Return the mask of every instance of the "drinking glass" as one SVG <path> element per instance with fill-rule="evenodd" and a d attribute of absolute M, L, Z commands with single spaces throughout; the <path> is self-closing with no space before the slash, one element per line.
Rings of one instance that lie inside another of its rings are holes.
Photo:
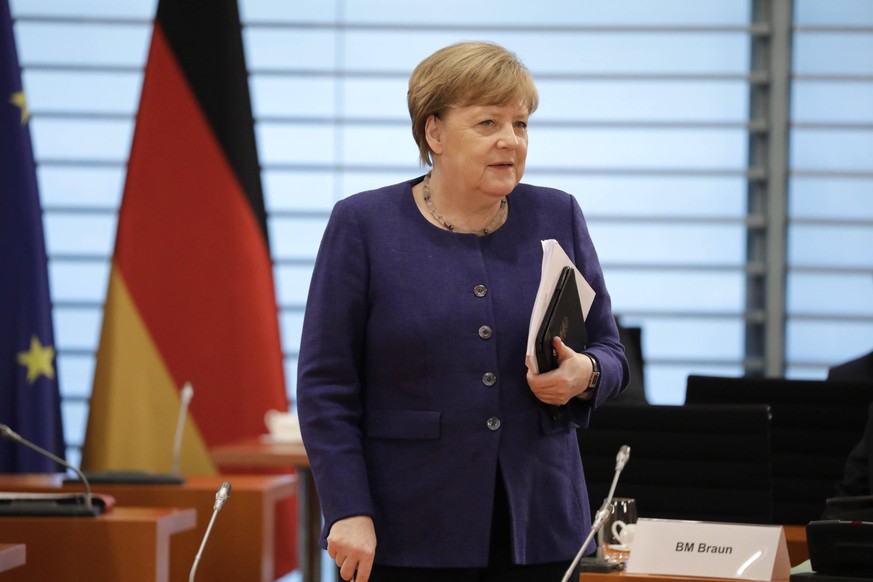
<path fill-rule="evenodd" d="M 614 531 L 620 532 L 625 526 L 635 524 L 638 520 L 636 503 L 634 498 L 616 498 L 612 499 L 608 509 L 607 519 L 598 534 L 598 541 L 601 556 L 612 562 L 623 562 L 627 560 L 630 550 L 629 545 L 623 544 L 621 540 L 615 538 Z M 625 524 L 616 528 L 612 526 L 619 521 Z"/>

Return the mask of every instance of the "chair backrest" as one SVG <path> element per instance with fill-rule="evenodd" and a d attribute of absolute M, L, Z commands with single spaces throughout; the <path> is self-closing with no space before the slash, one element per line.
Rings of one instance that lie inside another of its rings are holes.
<path fill-rule="evenodd" d="M 645 390 L 645 380 L 644 375 L 645 365 L 642 344 L 642 327 L 626 327 L 618 323 L 618 328 L 620 340 L 624 347 L 630 373 L 630 380 L 628 386 L 620 395 L 611 401 L 611 403 L 634 404 L 647 404 L 648 402 Z"/>
<path fill-rule="evenodd" d="M 771 437 L 773 469 L 774 521 L 780 524 L 806 524 L 821 517 L 827 498 L 833 496 L 850 451 L 861 438 L 867 417 L 868 406 L 873 398 L 873 383 L 785 379 L 781 378 L 723 377 L 692 375 L 687 378 L 686 405 L 741 403 L 760 403 L 770 405 L 772 414 Z"/>
<path fill-rule="evenodd" d="M 615 457 L 621 445 L 631 446 L 630 458 L 619 479 L 615 496 L 635 498 L 639 517 L 747 523 L 772 523 L 770 448 L 769 443 L 769 408 L 764 405 L 675 406 L 653 405 L 605 405 L 593 412 L 589 427 L 577 432 L 592 508 L 596 511 L 608 493 L 614 475 Z"/>

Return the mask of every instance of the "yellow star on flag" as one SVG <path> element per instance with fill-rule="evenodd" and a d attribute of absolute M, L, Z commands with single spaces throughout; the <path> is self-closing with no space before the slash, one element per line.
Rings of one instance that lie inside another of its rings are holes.
<path fill-rule="evenodd" d="M 27 367 L 27 380 L 29 384 L 33 384 L 40 375 L 45 375 L 48 379 L 53 379 L 55 375 L 55 371 L 52 362 L 54 358 L 55 352 L 54 348 L 50 346 L 43 346 L 38 339 L 34 334 L 31 339 L 29 351 L 19 352 L 17 356 L 18 363 Z"/>
<path fill-rule="evenodd" d="M 21 125 L 24 125 L 28 122 L 30 115 L 25 95 L 23 92 L 17 92 L 12 94 L 9 101 L 14 105 L 21 109 Z"/>

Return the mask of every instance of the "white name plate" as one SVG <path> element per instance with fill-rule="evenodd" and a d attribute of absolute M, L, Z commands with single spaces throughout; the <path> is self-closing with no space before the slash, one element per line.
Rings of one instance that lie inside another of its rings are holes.
<path fill-rule="evenodd" d="M 781 526 L 756 525 L 651 519 L 639 519 L 634 534 L 634 539 L 626 569 L 628 573 L 688 576 L 754 580 L 787 580 L 790 576 L 790 565 L 784 532 Z"/>

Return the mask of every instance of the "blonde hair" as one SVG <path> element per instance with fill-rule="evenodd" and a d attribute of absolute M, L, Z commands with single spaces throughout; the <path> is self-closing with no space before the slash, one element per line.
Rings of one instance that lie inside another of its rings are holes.
<path fill-rule="evenodd" d="M 499 45 L 488 42 L 461 42 L 436 51 L 417 66 L 410 77 L 407 98 L 412 125 L 412 131 L 423 165 L 432 165 L 432 152 L 425 136 L 426 120 L 432 115 L 438 116 L 450 107 L 476 104 L 504 106 L 516 100 L 523 102 L 528 108 L 528 113 L 534 113 L 538 104 L 538 94 L 531 74 L 516 55 Z"/>

